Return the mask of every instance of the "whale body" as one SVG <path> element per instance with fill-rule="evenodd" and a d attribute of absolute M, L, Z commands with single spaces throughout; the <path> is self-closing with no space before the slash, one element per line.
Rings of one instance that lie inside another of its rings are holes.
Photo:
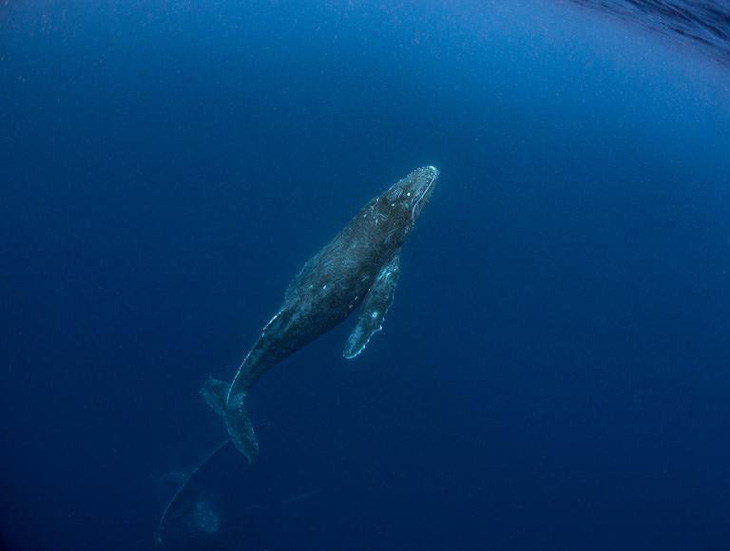
<path fill-rule="evenodd" d="M 367 203 L 337 236 L 308 261 L 288 286 L 282 306 L 264 328 L 260 336 L 241 364 L 231 385 L 209 377 L 201 391 L 208 404 L 224 418 L 229 435 L 236 448 L 252 462 L 258 454 L 259 448 L 254 429 L 246 411 L 245 402 L 247 394 L 261 376 L 278 363 L 340 323 L 360 306 L 360 311 L 356 326 L 348 338 L 344 351 L 345 358 L 352 359 L 361 353 L 374 333 L 380 330 L 386 313 L 392 301 L 400 270 L 400 256 L 401 248 L 432 193 L 439 175 L 437 168 L 427 166 L 415 170 Z"/>

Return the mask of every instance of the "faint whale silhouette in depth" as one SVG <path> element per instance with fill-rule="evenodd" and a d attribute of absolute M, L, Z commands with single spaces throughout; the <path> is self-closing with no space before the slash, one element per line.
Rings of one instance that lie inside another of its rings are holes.
<path fill-rule="evenodd" d="M 222 524 L 219 509 L 221 498 L 221 484 L 228 489 L 230 477 L 241 478 L 245 473 L 241 468 L 240 454 L 230 439 L 227 439 L 189 473 L 177 471 L 169 478 L 178 480 L 178 487 L 164 509 L 155 534 L 156 546 L 169 549 L 194 551 L 198 549 L 212 551 L 217 548 L 215 542 Z M 256 425 L 255 429 L 259 431 L 271 427 L 268 421 Z M 262 506 L 254 504 L 248 504 L 244 511 L 249 512 Z"/>
<path fill-rule="evenodd" d="M 210 377 L 201 390 L 206 402 L 225 419 L 228 432 L 236 448 L 252 461 L 258 456 L 259 448 L 254 429 L 245 408 L 246 395 L 260 377 L 278 363 L 340 323 L 362 304 L 358 321 L 345 346 L 344 357 L 350 359 L 361 353 L 374 333 L 380 330 L 386 313 L 392 301 L 400 270 L 399 264 L 401 248 L 432 193 L 439 175 L 437 168 L 427 166 L 415 170 L 366 204 L 335 238 L 307 262 L 286 290 L 284 302 L 277 314 L 270 320 L 240 366 L 231 385 Z"/>
<path fill-rule="evenodd" d="M 164 509 L 155 534 L 155 544 L 162 547 L 176 549 L 211 549 L 211 542 L 210 537 L 215 535 L 220 527 L 220 519 L 211 506 L 206 491 L 204 476 L 226 461 L 228 457 L 234 453 L 239 457 L 230 439 L 227 440 L 217 448 L 197 467 L 187 476 Z M 231 451 L 226 455 L 227 449 Z"/>

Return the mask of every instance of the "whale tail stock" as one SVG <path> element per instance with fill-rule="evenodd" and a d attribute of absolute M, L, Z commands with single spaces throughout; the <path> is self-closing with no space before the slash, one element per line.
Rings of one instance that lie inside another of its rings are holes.
<path fill-rule="evenodd" d="M 232 441 L 238 450 L 245 455 L 249 462 L 253 462 L 258 455 L 259 447 L 254 428 L 245 408 L 245 392 L 236 392 L 231 395 L 229 384 L 219 380 L 209 377 L 201 388 L 201 392 L 206 402 L 215 412 L 224 417 L 227 429 Z"/>

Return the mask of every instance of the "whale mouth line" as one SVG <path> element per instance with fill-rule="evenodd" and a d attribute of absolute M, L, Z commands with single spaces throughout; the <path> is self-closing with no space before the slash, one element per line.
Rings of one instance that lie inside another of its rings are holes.
<path fill-rule="evenodd" d="M 425 197 L 427 197 L 431 189 L 438 178 L 439 172 L 434 166 L 426 167 L 431 170 L 433 174 L 432 175 L 428 184 L 425 188 L 420 194 L 416 201 L 415 201 L 411 210 L 411 223 L 415 225 L 415 220 L 422 207 L 419 208 Z"/>

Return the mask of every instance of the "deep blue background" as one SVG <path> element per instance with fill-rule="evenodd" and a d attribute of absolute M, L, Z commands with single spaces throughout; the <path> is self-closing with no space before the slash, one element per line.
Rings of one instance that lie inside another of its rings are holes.
<path fill-rule="evenodd" d="M 402 258 L 403 275 L 384 329 L 355 362 L 340 357 L 350 324 L 327 335 L 268 374 L 250 397 L 252 415 L 271 426 L 261 431 L 261 465 L 245 484 L 270 505 L 251 524 L 251 541 L 222 541 L 234 549 L 726 549 L 730 536 L 730 92 L 727 70 L 633 30 L 558 2 L 507 2 L 136 2 L 7 2 L 0 6 L 0 470 L 1 537 L 10 550 L 148 549 L 168 489 L 160 479 L 166 471 L 188 469 L 224 438 L 223 424 L 205 406 L 197 391 L 208 374 L 229 379 L 303 262 L 338 231 L 363 203 L 418 165 L 435 164 L 442 179 Z"/>

